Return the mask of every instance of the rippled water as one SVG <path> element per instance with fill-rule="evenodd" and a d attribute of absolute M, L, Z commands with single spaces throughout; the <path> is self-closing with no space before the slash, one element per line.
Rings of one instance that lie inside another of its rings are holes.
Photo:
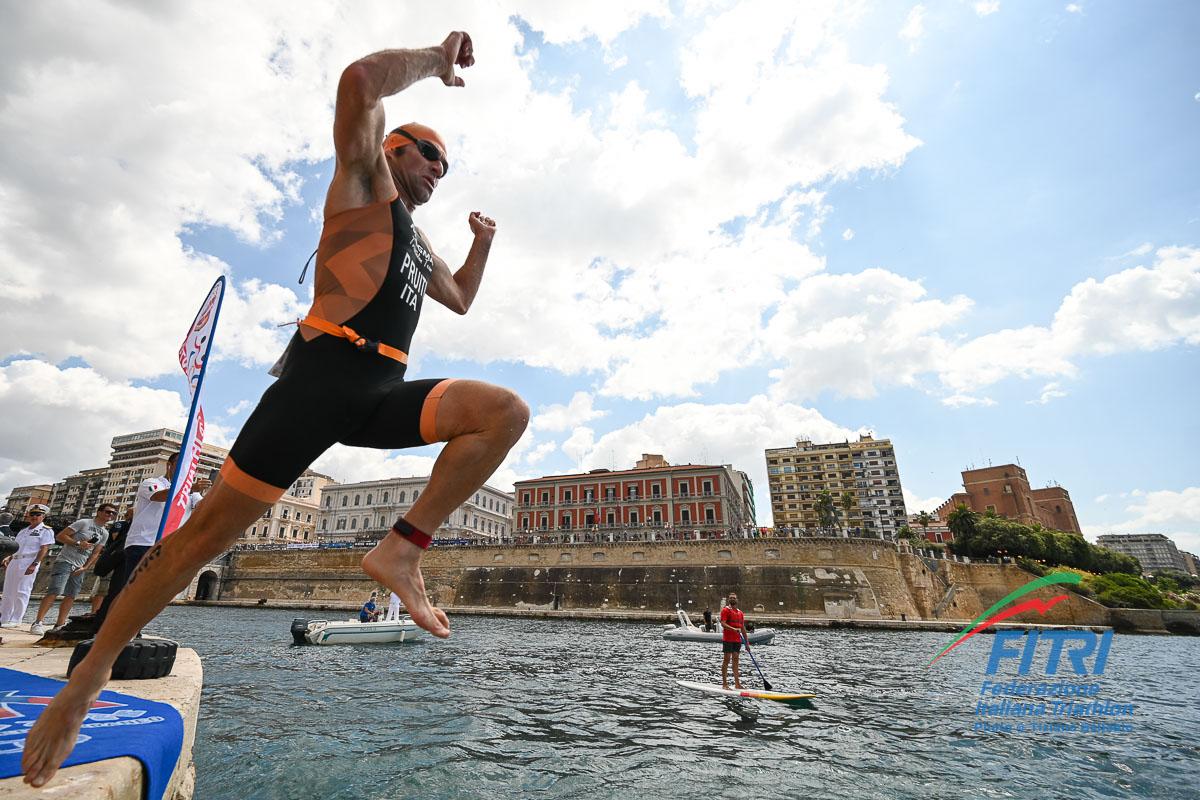
<path fill-rule="evenodd" d="M 1200 638 L 1116 637 L 1103 681 L 1103 698 L 1138 703 L 1132 734 L 983 734 L 969 729 L 992 637 L 976 637 L 927 671 L 924 665 L 950 637 L 937 633 L 788 630 L 755 651 L 775 689 L 812 691 L 818 695 L 813 711 L 763 705 L 757 721 L 747 721 L 722 702 L 675 686 L 675 678 L 719 683 L 719 653 L 714 645 L 663 642 L 658 625 L 455 617 L 452 639 L 399 645 L 294 647 L 288 630 L 295 611 L 173 607 L 147 629 L 196 649 L 204 660 L 205 684 L 196 746 L 197 798 L 587 797 L 732 798 L 819 797 L 912 798 L 971 797 L 1200 797 L 1200 766 L 1196 678 L 1200 666 Z M 744 684 L 759 685 L 743 655 Z"/>

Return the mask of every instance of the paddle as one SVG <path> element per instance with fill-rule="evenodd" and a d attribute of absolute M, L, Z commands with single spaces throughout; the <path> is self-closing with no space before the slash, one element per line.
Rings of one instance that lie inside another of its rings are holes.
<path fill-rule="evenodd" d="M 762 681 L 765 691 L 773 691 L 773 688 L 769 681 L 766 680 L 756 659 L 751 651 L 749 642 L 746 633 L 742 630 L 742 637 L 746 647 L 746 651 L 750 656 L 753 663 Z"/>

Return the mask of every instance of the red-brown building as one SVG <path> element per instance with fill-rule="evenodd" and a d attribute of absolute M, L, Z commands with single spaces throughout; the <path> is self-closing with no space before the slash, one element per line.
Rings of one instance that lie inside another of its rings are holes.
<path fill-rule="evenodd" d="M 963 492 L 956 493 L 936 509 L 935 514 L 941 520 L 946 520 L 951 512 L 961 504 L 978 513 L 993 512 L 1000 516 L 1027 524 L 1039 524 L 1046 528 L 1082 534 L 1068 490 L 1056 485 L 1041 489 L 1032 489 L 1023 468 L 1013 463 L 999 466 L 962 471 Z"/>
<path fill-rule="evenodd" d="M 671 465 L 659 455 L 645 454 L 633 470 L 598 469 L 583 473 L 549 476 L 516 482 L 513 527 L 516 532 L 541 530 L 560 531 L 599 529 L 672 528 L 705 530 L 742 528 L 756 524 L 752 485 L 747 475 L 727 465 Z"/>

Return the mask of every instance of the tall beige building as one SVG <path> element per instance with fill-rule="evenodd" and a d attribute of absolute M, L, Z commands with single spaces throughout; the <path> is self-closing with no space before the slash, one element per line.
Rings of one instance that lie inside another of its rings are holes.
<path fill-rule="evenodd" d="M 334 478 L 307 469 L 289 488 L 285 494 L 252 525 L 246 529 L 239 540 L 239 544 L 256 545 L 316 545 L 321 493 L 324 487 L 335 483 Z"/>
<path fill-rule="evenodd" d="M 50 501 L 50 516 L 67 518 L 72 521 L 94 515 L 100 504 L 100 497 L 103 490 L 107 473 L 107 467 L 101 467 L 84 471 L 68 477 L 54 485 Z"/>
<path fill-rule="evenodd" d="M 879 535 L 891 539 L 906 522 L 906 512 L 894 449 L 889 439 L 878 439 L 865 435 L 856 442 L 815 443 L 799 439 L 794 447 L 766 449 L 768 480 L 775 528 L 795 528 L 815 531 L 821 527 L 816 506 L 818 495 L 827 489 L 833 496 L 838 528 L 867 535 Z M 849 513 L 845 511 L 842 499 L 846 493 L 851 497 Z"/>
<path fill-rule="evenodd" d="M 133 504 L 138 486 L 145 479 L 164 475 L 168 456 L 179 452 L 183 445 L 183 433 L 168 429 L 157 429 L 114 437 L 112 441 L 112 453 L 99 500 L 116 504 L 120 515 Z M 214 470 L 219 469 L 228 454 L 228 450 L 208 444 L 203 444 L 197 475 L 206 478 Z"/>

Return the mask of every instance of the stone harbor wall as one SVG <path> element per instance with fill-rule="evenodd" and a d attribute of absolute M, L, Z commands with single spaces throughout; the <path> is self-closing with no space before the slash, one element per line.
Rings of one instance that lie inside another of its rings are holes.
<path fill-rule="evenodd" d="M 1013 565 L 973 564 L 944 559 L 927 559 L 878 540 L 838 539 L 771 540 L 507 546 L 433 548 L 422 562 L 428 590 L 439 605 L 548 610 L 638 610 L 671 613 L 677 603 L 695 614 L 709 608 L 716 612 L 728 591 L 738 591 L 746 611 L 843 620 L 904 619 L 970 620 L 1035 577 Z M 363 550 L 239 551 L 231 554 L 219 587 L 219 599 L 327 603 L 359 603 L 376 585 L 360 571 Z M 1044 615 L 1025 613 L 1019 621 L 1083 625 L 1108 625 L 1108 610 L 1071 592 Z M 1047 587 L 1034 594 L 1047 600 L 1064 592 Z"/>

